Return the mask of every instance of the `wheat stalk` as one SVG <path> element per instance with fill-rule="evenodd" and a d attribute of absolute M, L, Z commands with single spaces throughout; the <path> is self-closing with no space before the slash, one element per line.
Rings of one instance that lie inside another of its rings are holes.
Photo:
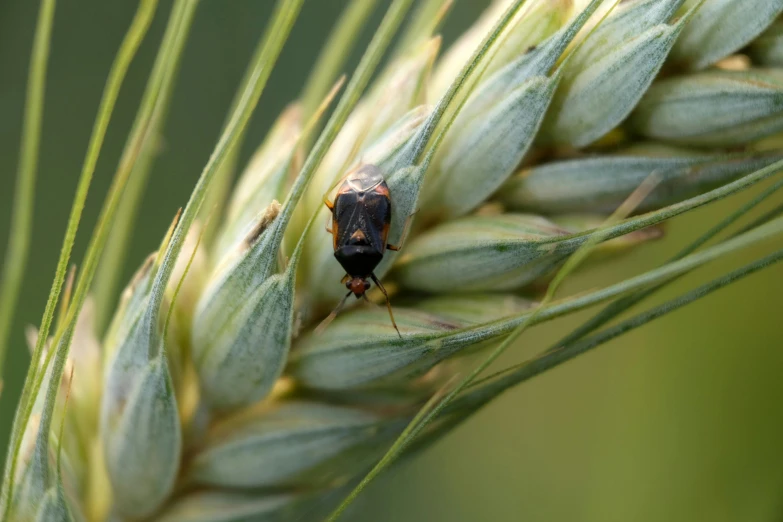
<path fill-rule="evenodd" d="M 248 122 L 303 0 L 280 0 L 240 87 L 220 139 L 187 205 L 125 290 L 104 334 L 105 315 L 140 189 L 144 184 L 197 1 L 177 0 L 136 121 L 82 269 L 60 294 L 83 202 L 120 83 L 156 7 L 148 0 L 141 4 L 113 70 L 88 153 L 51 296 L 39 332 L 30 332 L 33 359 L 14 423 L 0 502 L 2 520 L 115 520 L 208 521 L 336 519 L 365 485 L 398 458 L 431 444 L 509 388 L 781 259 L 780 249 L 673 300 L 603 330 L 596 330 L 677 277 L 783 232 L 783 220 L 772 212 L 719 243 L 701 248 L 782 187 L 783 154 L 775 138 L 783 126 L 783 75 L 780 71 L 780 0 L 639 0 L 628 2 L 553 0 L 498 0 L 450 49 L 442 53 L 437 28 L 451 4 L 445 0 L 421 0 L 407 26 L 400 29 L 413 1 L 394 0 L 344 91 L 337 72 L 374 3 L 354 0 L 333 33 L 300 99 L 283 111 L 229 194 L 230 178 Z M 322 202 L 346 172 L 369 162 L 386 177 L 394 206 L 389 243 L 401 241 L 409 215 L 414 221 L 401 253 L 387 252 L 377 272 L 392 293 L 398 334 L 382 307 L 353 306 L 322 331 L 314 328 L 342 298 L 342 271 L 320 226 L 330 214 Z M 776 182 L 709 230 L 667 264 L 611 286 L 577 296 L 557 297 L 558 284 L 585 258 L 601 261 L 660 237 L 663 222 L 771 179 Z M 610 303 L 603 311 L 534 358 L 488 376 L 483 371 L 528 327 L 602 303 Z M 397 31 L 404 33 L 374 83 L 370 82 Z M 33 101 L 42 84 L 43 54 L 31 79 Z M 42 22 L 36 42 L 45 50 L 51 27 Z M 50 338 L 49 331 L 58 299 L 63 311 Z M 4 281 L 4 300 L 14 302 L 16 290 Z M 27 121 L 39 120 L 40 106 L 33 102 Z M 474 368 L 464 355 L 477 353 L 484 361 Z M 25 150 L 34 156 L 37 139 L 33 131 Z M 28 158 L 19 180 L 35 175 Z M 16 241 L 28 234 L 23 214 Z M 339 95 L 328 122 L 320 120 Z"/>

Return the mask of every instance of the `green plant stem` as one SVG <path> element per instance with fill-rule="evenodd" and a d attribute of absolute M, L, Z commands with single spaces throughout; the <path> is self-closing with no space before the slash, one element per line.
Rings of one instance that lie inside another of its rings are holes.
<path fill-rule="evenodd" d="M 422 409 L 383 457 L 331 516 L 329 520 L 335 520 L 358 495 L 365 486 L 396 459 L 429 423 L 439 415 L 457 395 L 468 386 L 500 356 L 527 327 L 545 318 L 547 309 L 555 307 L 548 304 L 561 282 L 588 254 L 591 249 L 607 234 L 609 226 L 595 234 L 570 257 L 564 266 L 558 273 L 549 287 L 546 295 L 541 304 L 531 313 L 525 314 L 514 321 L 506 322 L 506 328 L 513 326 L 509 334 L 499 346 L 443 399 L 434 406 L 429 401 Z M 757 240 L 765 239 L 773 234 L 783 232 L 783 218 L 711 249 L 712 256 L 729 246 L 729 250 L 724 250 L 719 256 L 740 245 L 746 245 L 744 240 L 750 239 Z M 634 278 L 637 284 L 645 278 Z M 580 350 L 590 349 L 579 345 Z M 629 282 L 620 283 L 620 288 Z M 475 341 L 479 341 L 480 337 L 476 336 Z M 691 258 L 699 258 L 698 254 Z M 663 268 L 671 268 L 670 264 Z M 659 271 L 658 278 L 662 275 Z"/>
<path fill-rule="evenodd" d="M 731 283 L 783 260 L 783 249 L 703 285 L 681 296 L 631 318 L 615 327 L 599 333 L 589 338 L 566 345 L 557 344 L 533 359 L 490 375 L 474 383 L 465 395 L 459 397 L 441 412 L 442 425 L 437 425 L 435 429 L 420 436 L 405 456 L 410 456 L 413 451 L 417 452 L 431 445 L 451 430 L 467 420 L 482 407 L 490 402 L 507 390 L 587 351 L 662 316 L 674 311 Z"/>
<path fill-rule="evenodd" d="M 410 334 L 404 341 L 388 340 L 389 346 L 410 347 L 414 342 L 418 346 L 433 350 L 433 363 L 458 352 L 466 345 L 497 339 L 506 335 L 523 323 L 535 324 L 561 317 L 666 281 L 704 264 L 769 238 L 783 231 L 783 221 L 777 220 L 701 252 L 695 253 L 680 260 L 590 293 L 575 296 L 553 302 L 539 309 L 531 320 L 530 312 L 448 332 Z M 745 189 L 775 174 L 780 166 L 776 164 L 752 173 L 737 181 L 708 193 L 705 199 L 700 196 L 676 206 L 658 211 L 658 216 L 672 216 L 722 198 Z M 602 231 L 602 237 L 614 232 L 617 227 L 613 226 Z M 649 225 L 650 215 L 641 216 L 643 226 Z"/>
<path fill-rule="evenodd" d="M 212 213 L 219 218 L 224 215 L 226 205 L 238 163 L 247 128 L 245 125 L 239 132 L 219 165 L 201 206 L 200 215 L 203 219 L 206 213 Z M 229 124 L 245 92 L 253 79 L 253 70 L 254 66 L 266 51 L 267 40 L 278 29 L 273 25 L 268 25 L 258 41 L 251 59 L 238 88 L 232 100 L 224 125 L 224 131 Z M 210 245 L 217 230 L 220 219 L 213 219 L 203 232 L 205 245 Z"/>
<path fill-rule="evenodd" d="M 397 46 L 394 51 L 394 58 L 400 57 L 416 48 L 416 46 L 421 45 L 429 39 L 444 20 L 453 5 L 453 0 L 422 0 L 411 17 L 411 22 L 407 27 L 406 31 L 401 35 Z"/>
<path fill-rule="evenodd" d="M 141 146 L 148 134 L 156 113 L 161 110 L 161 106 L 165 101 L 160 95 L 174 79 L 175 68 L 165 65 L 158 71 L 160 75 L 151 75 L 147 85 L 150 95 L 143 98 L 142 104 L 131 132 L 133 145 L 126 150 L 122 157 L 97 223 L 90 240 L 82 269 L 80 273 L 69 309 L 64 322 L 64 332 L 69 332 L 69 325 L 74 324 L 83 305 L 97 269 L 98 262 L 103 251 L 125 188 L 136 164 Z M 183 31 L 183 21 L 191 15 L 190 9 L 195 9 L 198 0 L 178 0 L 171 12 L 175 15 L 170 17 L 169 25 Z M 165 64 L 174 63 L 176 53 L 182 50 L 173 47 L 160 47 L 165 56 L 164 60 Z M 61 346 L 67 355 L 70 343 L 60 344 L 62 334 L 57 334 L 52 346 Z M 39 390 L 43 379 L 43 371 L 36 378 L 33 388 L 35 397 Z M 54 354 L 52 350 L 47 356 L 43 366 L 47 368 Z M 55 367 L 55 374 L 61 376 L 63 368 Z M 71 335 L 74 329 L 70 328 Z"/>
<path fill-rule="evenodd" d="M 34 196 L 44 103 L 47 67 L 56 0 L 42 0 L 39 12 L 33 46 L 26 93 L 25 112 L 17 177 L 13 203 L 10 234 L 0 284 L 0 394 L 2 390 L 2 383 L 10 329 L 20 291 L 28 256 L 32 225 L 34 202 Z"/>
<path fill-rule="evenodd" d="M 567 345 L 556 344 L 554 348 L 547 351 L 531 360 L 489 376 L 475 383 L 476 388 L 485 387 L 477 397 L 465 399 L 471 402 L 459 407 L 469 407 L 472 412 L 479 406 L 485 404 L 506 390 L 576 357 L 619 336 L 687 305 L 738 280 L 783 260 L 783 250 L 779 250 L 771 254 L 700 286 L 676 298 L 638 314 L 614 326 L 584 339 L 575 341 Z"/>
<path fill-rule="evenodd" d="M 300 97 L 302 108 L 302 121 L 306 121 L 318 111 L 323 99 L 332 88 L 340 69 L 347 60 L 350 49 L 363 28 L 363 23 L 375 7 L 377 0 L 354 0 L 347 7 L 331 32 Z M 203 210 L 210 209 L 220 216 L 224 213 L 224 208 L 228 199 L 234 173 L 235 173 L 244 133 L 243 133 L 228 153 L 215 178 L 203 204 Z M 297 147 L 304 152 L 310 148 L 312 131 L 302 133 L 302 141 Z M 232 113 L 247 83 L 251 72 L 249 68 L 232 104 Z M 217 227 L 217 219 L 205 234 L 205 243 L 210 244 Z M 256 56 L 263 50 L 262 39 L 256 50 Z M 317 119 L 314 124 L 314 131 L 320 126 Z"/>
<path fill-rule="evenodd" d="M 427 418 L 433 410 L 441 397 L 441 393 L 436 393 L 426 403 L 409 423 L 384 456 L 362 479 L 350 492 L 340 504 L 329 516 L 325 522 L 333 522 L 337 520 L 370 482 L 387 466 L 392 463 L 395 457 L 404 450 L 407 445 L 404 442 L 416 436 L 417 428 L 425 418 Z"/>
<path fill-rule="evenodd" d="M 12 442 L 9 446 L 3 483 L 2 502 L 6 506 L 2 519 L 7 521 L 13 492 L 13 479 L 15 472 L 23 433 L 28 423 L 35 396 L 33 385 L 36 380 L 38 364 L 47 338 L 66 271 L 75 236 L 91 180 L 106 131 L 121 86 L 129 65 L 148 29 L 157 5 L 157 0 L 142 0 L 130 28 L 122 43 L 109 75 L 98 112 L 68 223 L 55 277 L 46 306 L 32 360 L 26 377 L 21 400 L 17 408 L 12 431 Z M 38 390 L 46 368 L 45 364 L 41 369 Z"/>
<path fill-rule="evenodd" d="M 417 450 L 430 445 L 455 426 L 465 421 L 482 406 L 488 403 L 506 390 L 572 358 L 664 315 L 674 311 L 737 280 L 783 260 L 783 249 L 703 285 L 689 292 L 627 320 L 620 324 L 581 341 L 582 336 L 571 336 L 559 341 L 532 360 L 503 370 L 474 383 L 470 389 L 476 390 L 455 400 L 451 406 L 443 411 L 441 417 L 446 417 L 460 410 L 468 409 L 467 414 L 445 420 L 446 424 L 425 435 L 416 441 Z M 688 255 L 780 188 L 783 182 L 779 182 L 769 188 L 708 231 L 676 256 L 673 261 Z M 646 292 L 637 292 L 625 299 L 617 300 L 604 310 L 616 307 L 626 311 L 627 306 L 618 306 Z M 658 289 L 674 281 L 677 276 L 653 288 Z M 745 228 L 736 235 L 745 233 Z M 767 220 L 759 219 L 762 224 Z"/>
<path fill-rule="evenodd" d="M 565 315 L 636 290 L 645 289 L 652 285 L 684 273 L 707 262 L 746 246 L 778 232 L 779 223 L 767 226 L 748 232 L 705 251 L 687 257 L 641 275 L 591 293 L 557 302 L 543 308 L 538 320 L 542 321 Z M 603 231 L 602 235 L 603 239 L 620 236 L 661 222 L 738 193 L 777 174 L 783 166 L 782 160 L 745 176 L 733 182 L 703 194 L 665 208 L 626 220 Z M 445 346 L 452 342 L 463 342 L 466 335 L 470 335 L 474 342 L 488 339 L 508 333 L 518 325 L 520 320 L 525 322 L 527 313 L 514 318 L 503 319 L 446 334 L 422 334 L 419 338 L 423 341 L 429 340 L 441 342 Z M 576 241 L 587 241 L 595 231 L 589 231 L 572 237 Z"/>
<path fill-rule="evenodd" d="M 291 218 L 294 208 L 303 195 L 309 183 L 323 158 L 363 93 L 396 32 L 410 7 L 412 0 L 395 0 L 389 8 L 347 86 L 345 92 L 307 158 L 288 195 L 283 205 L 283 210 L 280 217 L 282 230 Z"/>
<path fill-rule="evenodd" d="M 576 342 L 567 348 L 553 353 L 551 359 L 546 357 L 547 362 L 539 367 L 536 374 L 555 366 L 621 335 L 678 309 L 746 276 L 768 267 L 783 259 L 783 250 L 779 250 L 774 253 L 729 273 L 722 277 L 705 284 L 675 299 L 644 312 L 613 327 L 580 341 Z"/>
<path fill-rule="evenodd" d="M 352 0 L 344 10 L 331 32 L 317 59 L 316 64 L 310 74 L 300 97 L 303 113 L 303 121 L 312 116 L 338 77 L 348 58 L 357 38 L 365 28 L 364 24 L 377 5 L 377 0 Z"/>
<path fill-rule="evenodd" d="M 540 308 L 540 312 L 533 321 L 529 319 L 530 312 L 508 319 L 502 319 L 445 335 L 431 337 L 447 345 L 452 338 L 459 339 L 469 334 L 474 342 L 492 339 L 509 333 L 520 324 L 530 320 L 531 325 L 547 321 L 579 311 L 595 305 L 669 280 L 705 264 L 768 239 L 783 232 L 783 217 L 709 248 L 658 268 L 590 293 L 564 299 Z"/>
<path fill-rule="evenodd" d="M 440 132 L 425 159 L 425 151 L 430 140 L 452 102 L 462 90 L 465 85 L 469 83 L 474 73 L 480 66 L 504 30 L 508 26 L 519 11 L 525 4 L 527 0 L 516 0 L 505 12 L 496 24 L 492 31 L 488 33 L 452 83 L 447 91 L 441 98 L 415 138 L 410 149 L 411 164 L 423 164 L 428 165 L 439 143 L 443 138 L 448 127 L 454 120 L 459 109 L 463 106 L 465 99 L 463 99 L 448 121 L 447 128 Z M 463 96 L 467 98 L 468 92 Z"/>
<path fill-rule="evenodd" d="M 15 418 L 13 439 L 14 445 L 13 466 L 16 466 L 23 433 L 31 414 L 35 399 L 39 395 L 46 371 L 54 358 L 50 384 L 47 390 L 47 400 L 56 398 L 57 389 L 52 388 L 61 381 L 77 319 L 87 295 L 123 192 L 138 157 L 140 147 L 148 133 L 156 113 L 164 102 L 160 95 L 173 80 L 176 68 L 167 66 L 174 63 L 176 53 L 183 49 L 173 47 L 162 47 L 160 51 L 165 55 L 164 65 L 151 76 L 147 86 L 151 95 L 144 97 L 131 134 L 135 136 L 134 145 L 125 150 L 121 160 L 88 247 L 86 256 L 62 330 L 54 338 L 52 345 L 57 348 L 49 351 L 42 366 L 43 370 L 34 376 L 30 394 L 25 388 L 20 406 L 24 406 L 22 422 L 17 425 L 19 409 Z M 178 30 L 184 30 L 183 21 L 188 19 L 189 11 L 196 8 L 197 0 L 178 0 L 173 9 L 168 25 Z M 150 19 L 142 30 L 140 23 L 142 4 L 120 49 L 117 60 L 124 54 L 131 42 L 135 42 L 137 47 L 148 27 Z M 157 4 L 156 0 L 150 6 L 152 15 Z M 48 425 L 42 422 L 40 430 Z M 10 492 L 14 488 L 11 481 Z M 17 426 L 20 431 L 17 436 Z"/>
<path fill-rule="evenodd" d="M 185 280 L 191 268 L 193 262 L 196 256 L 203 237 L 203 228 L 199 235 L 180 278 L 179 279 L 172 294 L 167 315 L 162 330 L 162 338 L 164 343 L 168 338 L 168 333 L 172 318 L 175 311 L 177 300 Z"/>
<path fill-rule="evenodd" d="M 436 393 L 417 414 L 380 460 L 354 489 L 328 520 L 335 521 L 347 507 L 373 479 L 396 460 L 430 422 L 436 418 L 450 402 L 466 388 L 498 358 L 534 321 L 541 311 L 554 297 L 557 290 L 568 275 L 588 256 L 590 251 L 602 241 L 601 232 L 605 233 L 611 223 L 630 213 L 649 192 L 649 187 L 644 183 L 607 221 L 606 225 L 599 233 L 595 234 L 572 255 L 558 272 L 548 288 L 545 296 L 536 309 L 508 335 L 485 360 L 478 365 L 447 394 L 441 400 Z M 445 392 L 445 386 L 439 393 Z"/>
<path fill-rule="evenodd" d="M 754 220 L 750 223 L 741 229 L 737 234 L 743 233 L 747 231 L 771 220 L 783 214 L 783 202 L 781 204 L 775 207 L 761 216 Z M 783 186 L 783 182 L 779 184 Z"/>
<path fill-rule="evenodd" d="M 121 164 L 127 166 L 118 170 L 95 232 L 92 237 L 82 272 L 75 292 L 73 304 L 69 310 L 64 333 L 60 338 L 56 337 L 54 343 L 57 347 L 52 375 L 53 383 L 59 382 L 62 376 L 74 329 L 68 326 L 74 325 L 96 270 L 97 263 L 103 248 L 124 187 L 131 172 L 134 158 L 128 158 L 127 162 L 121 160 Z M 162 68 L 163 74 L 159 82 L 152 82 L 156 94 L 148 99 L 150 106 L 143 105 L 140 112 L 143 116 L 139 118 L 143 128 L 148 130 L 156 112 L 164 101 L 160 94 L 173 79 L 174 68 L 167 65 L 173 63 L 172 48 L 161 48 L 167 55 L 165 62 L 167 66 Z M 290 17 L 291 13 L 288 9 L 292 6 L 290 2 L 277 11 L 282 18 L 276 18 L 272 24 L 289 28 L 294 22 Z M 173 12 L 179 13 L 168 22 L 182 29 L 182 18 L 186 14 L 185 8 L 178 10 L 176 4 Z M 30 402 L 24 413 L 25 417 L 24 426 L 29 418 L 32 406 Z M 273 38 L 285 40 L 287 32 L 282 35 L 275 31 Z M 37 379 L 35 390 L 40 390 L 42 379 Z M 48 367 L 52 353 L 50 353 L 44 366 Z M 14 455 L 15 460 L 18 456 L 19 448 L 17 444 Z M 163 258 L 171 252 L 171 248 L 167 248 Z M 195 8 L 195 0 L 182 0 L 191 3 Z M 193 216 L 199 210 L 195 208 L 192 212 Z M 142 139 L 147 132 L 141 134 Z M 156 308 L 155 315 L 160 311 Z M 277 46 L 278 51 L 282 44 Z M 137 147 L 132 150 L 139 151 Z"/>
<path fill-rule="evenodd" d="M 660 289 L 664 285 L 657 285 L 651 288 L 643 290 L 611 303 L 589 320 L 559 341 L 558 346 L 569 344 L 586 335 L 610 321 L 615 317 L 628 310 Z M 671 258 L 670 262 L 679 260 L 689 255 L 708 242 L 779 190 L 783 187 L 783 179 L 781 179 L 733 212 Z M 774 217 L 776 214 L 772 213 L 761 217 L 759 221 L 751 224 L 736 234 L 741 234 Z"/>
<path fill-rule="evenodd" d="M 281 50 L 299 13 L 303 0 L 280 0 L 276 7 L 275 14 L 269 23 L 269 28 L 262 52 L 255 57 L 248 83 L 229 122 L 225 128 L 195 187 L 178 223 L 161 262 L 160 268 L 156 275 L 151 292 L 150 302 L 144 319 L 149 337 L 149 346 L 155 346 L 158 339 L 157 325 L 165 290 L 188 231 L 198 214 L 210 184 L 230 149 L 234 146 L 247 124 L 256 106 Z"/>
<path fill-rule="evenodd" d="M 182 54 L 189 35 L 198 0 L 178 0 L 172 10 L 169 18 L 177 23 L 168 24 L 160 47 L 161 51 L 157 56 L 140 106 L 156 108 L 151 114 L 140 111 L 123 150 L 123 157 L 133 158 L 131 169 L 117 212 L 116 217 L 99 263 L 92 290 L 95 306 L 95 330 L 97 335 L 102 335 L 110 319 L 117 295 L 117 287 L 127 255 L 134 224 L 154 161 L 176 81 L 167 82 L 164 88 L 159 90 L 166 68 L 171 68 L 176 79 Z M 120 168 L 127 168 L 131 161 L 121 161 Z M 158 95 L 161 101 L 156 103 Z"/>

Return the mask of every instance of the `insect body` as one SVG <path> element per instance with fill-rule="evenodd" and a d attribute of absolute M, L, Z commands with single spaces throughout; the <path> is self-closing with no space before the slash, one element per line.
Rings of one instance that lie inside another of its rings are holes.
<path fill-rule="evenodd" d="M 392 323 L 399 334 L 392 312 L 387 292 L 373 272 L 381 261 L 386 250 L 399 250 L 396 246 L 387 243 L 391 220 L 392 206 L 389 189 L 380 170 L 372 165 L 363 165 L 348 175 L 339 188 L 334 203 L 325 198 L 324 202 L 331 211 L 331 227 L 326 230 L 332 234 L 335 257 L 348 274 L 342 280 L 349 291 L 340 304 L 332 313 L 325 323 L 334 318 L 350 295 L 366 299 L 366 292 L 370 287 L 370 278 L 384 294 Z"/>

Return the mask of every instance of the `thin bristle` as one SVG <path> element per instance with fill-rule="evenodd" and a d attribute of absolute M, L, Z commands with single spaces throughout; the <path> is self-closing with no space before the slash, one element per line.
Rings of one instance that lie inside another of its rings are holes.
<path fill-rule="evenodd" d="M 166 231 L 157 229 L 144 243 L 161 245 L 137 270 L 114 309 L 109 308 L 124 252 L 106 237 L 125 239 L 163 130 L 182 48 L 193 21 L 197 0 L 175 0 L 140 114 L 79 275 L 73 268 L 62 286 L 79 216 L 73 217 L 41 330 L 27 328 L 35 355 L 14 423 L 0 506 L 1 519 L 177 522 L 334 520 L 376 475 L 397 460 L 433 443 L 506 391 L 599 345 L 783 258 L 778 248 L 783 226 L 779 204 L 749 223 L 736 223 L 781 189 L 783 108 L 783 0 L 636 0 L 496 0 L 447 50 L 436 32 L 456 3 L 451 0 L 391 0 L 379 26 L 366 30 L 376 1 L 350 0 L 300 97 L 284 107 L 262 141 L 249 124 L 255 109 L 276 98 L 262 94 L 304 1 L 278 0 L 193 194 Z M 698 236 L 670 261 L 623 280 L 574 295 L 554 294 L 578 264 L 609 267 L 619 255 L 664 239 L 671 219 L 722 200 L 721 221 Z M 711 262 L 741 252 L 759 259 L 704 285 L 711 292 L 690 292 L 599 332 L 600 328 L 665 286 Z M 560 336 L 558 345 L 537 347 L 540 336 L 525 337 L 525 351 L 504 356 L 522 358 L 487 376 L 515 337 L 540 324 L 604 304 L 610 303 L 591 320 Z M 139 45 L 157 0 L 144 0 L 128 37 Z M 343 75 L 344 61 L 352 48 L 367 47 L 355 71 Z M 253 156 L 230 188 L 243 145 L 253 145 Z M 765 190 L 736 204 L 731 196 L 765 181 Z M 127 184 L 132 209 L 116 211 Z M 126 48 L 117 59 L 127 69 L 133 56 Z M 48 330 L 59 298 L 61 304 L 53 336 Z M 92 149 L 84 170 L 92 171 L 99 152 Z M 96 130 L 107 129 L 108 115 L 101 112 Z M 109 277 L 92 279 L 99 261 Z M 80 184 L 78 211 L 87 189 Z M 120 93 L 116 81 L 107 95 Z"/>

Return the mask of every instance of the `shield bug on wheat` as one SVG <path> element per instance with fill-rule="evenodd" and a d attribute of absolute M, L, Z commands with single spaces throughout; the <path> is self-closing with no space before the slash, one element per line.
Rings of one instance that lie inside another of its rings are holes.
<path fill-rule="evenodd" d="M 379 168 L 366 163 L 346 175 L 336 194 L 334 202 L 325 197 L 324 202 L 331 212 L 330 224 L 326 228 L 333 238 L 334 256 L 347 273 L 342 282 L 349 290 L 340 303 L 321 326 L 323 328 L 335 317 L 350 295 L 367 300 L 366 292 L 370 289 L 370 278 L 384 295 L 391 320 L 394 327 L 400 336 L 393 314 L 387 291 L 374 273 L 375 269 L 381 261 L 386 250 L 399 250 L 399 246 L 392 245 L 387 243 L 392 214 L 392 203 L 389 189 Z"/>

